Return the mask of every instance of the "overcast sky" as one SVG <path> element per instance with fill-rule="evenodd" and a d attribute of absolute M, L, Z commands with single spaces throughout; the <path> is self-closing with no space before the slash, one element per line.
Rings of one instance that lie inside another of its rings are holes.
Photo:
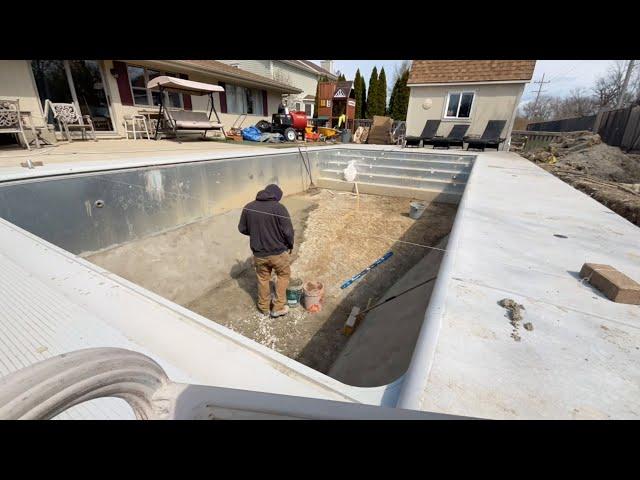
<path fill-rule="evenodd" d="M 586 61 L 566 60 L 538 60 L 536 66 L 532 80 L 540 80 L 544 72 L 546 81 L 550 79 L 551 83 L 543 85 L 543 93 L 561 96 L 568 94 L 573 88 L 582 87 L 589 90 L 597 77 L 606 72 L 608 66 L 612 64 L 613 60 L 590 60 Z M 395 66 L 400 64 L 403 60 L 334 60 L 335 69 L 344 73 L 347 79 L 352 80 L 358 68 L 363 75 L 367 83 L 374 66 L 385 68 L 388 83 L 390 83 Z M 522 96 L 522 103 L 532 100 L 538 88 L 538 84 L 528 83 Z M 319 65 L 321 60 L 312 60 Z"/>

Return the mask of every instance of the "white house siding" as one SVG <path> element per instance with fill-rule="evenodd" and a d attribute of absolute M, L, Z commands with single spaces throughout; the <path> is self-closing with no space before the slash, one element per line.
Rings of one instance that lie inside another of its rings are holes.
<path fill-rule="evenodd" d="M 30 62 L 23 60 L 0 60 L 0 98 L 11 99 L 19 99 L 21 110 L 30 111 L 37 126 L 44 126 L 44 122 L 36 87 L 31 70 Z"/>
<path fill-rule="evenodd" d="M 441 123 L 437 135 L 447 135 L 454 124 L 470 123 L 468 134 L 482 134 L 489 120 L 506 120 L 507 124 L 501 135 L 508 138 L 511 131 L 515 112 L 524 88 L 525 83 L 507 83 L 501 84 L 448 85 L 444 86 L 411 86 L 407 115 L 407 135 L 419 135 L 424 127 L 426 121 L 432 119 L 440 119 Z M 475 91 L 475 96 L 470 119 L 444 119 L 447 96 L 449 92 L 459 92 L 462 91 Z M 432 106 L 428 109 L 422 108 L 426 99 L 432 100 Z"/>
<path fill-rule="evenodd" d="M 290 65 L 282 61 L 276 60 L 218 60 L 226 64 L 237 64 L 241 69 L 265 76 L 272 79 L 292 86 L 304 90 L 300 94 L 288 96 L 288 106 L 293 109 L 298 101 L 301 105 L 301 109 L 304 110 L 304 105 L 303 98 L 308 95 L 315 96 L 317 84 L 320 75 L 310 71 Z"/>
<path fill-rule="evenodd" d="M 238 65 L 239 68 L 246 71 L 269 78 L 272 78 L 271 64 L 272 60 L 215 60 L 228 65 Z"/>

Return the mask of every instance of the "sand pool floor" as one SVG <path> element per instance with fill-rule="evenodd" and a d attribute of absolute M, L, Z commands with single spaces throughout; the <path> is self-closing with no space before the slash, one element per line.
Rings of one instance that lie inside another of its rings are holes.
<path fill-rule="evenodd" d="M 302 194 L 287 197 L 285 202 L 305 206 L 292 213 L 296 239 L 292 259 L 292 278 L 324 282 L 325 298 L 322 312 L 308 313 L 302 307 L 292 308 L 287 316 L 272 319 L 261 314 L 256 307 L 257 288 L 254 270 L 250 268 L 223 282 L 186 306 L 190 309 L 260 343 L 323 373 L 328 371 L 348 339 L 341 331 L 352 306 L 365 307 L 370 298 L 374 303 L 405 273 L 428 253 L 429 249 L 402 242 L 434 246 L 450 231 L 457 207 L 451 204 L 430 203 L 420 220 L 413 220 L 408 215 L 410 199 L 369 195 L 362 195 L 358 198 L 351 194 L 321 190 L 316 195 Z M 342 283 L 371 264 L 390 250 L 394 252 L 393 256 L 361 279 L 344 290 L 339 289 Z"/>

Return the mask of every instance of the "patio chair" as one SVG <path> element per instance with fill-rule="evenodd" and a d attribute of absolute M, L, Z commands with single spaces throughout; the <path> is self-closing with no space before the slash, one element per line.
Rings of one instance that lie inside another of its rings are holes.
<path fill-rule="evenodd" d="M 80 115 L 77 111 L 74 104 L 70 103 L 55 103 L 45 100 L 45 118 L 50 107 L 54 117 L 58 124 L 61 131 L 69 142 L 73 142 L 69 130 L 81 130 L 83 141 L 85 138 L 85 131 L 90 130 L 94 141 L 98 141 L 97 140 L 93 123 L 89 115 Z"/>
<path fill-rule="evenodd" d="M 441 122 L 441 120 L 427 120 L 423 129 L 422 133 L 418 136 L 405 136 L 404 146 L 419 146 L 421 142 L 429 141 L 434 138 Z"/>
<path fill-rule="evenodd" d="M 29 150 L 31 149 L 26 137 L 18 100 L 0 100 L 0 133 L 12 134 L 17 137 L 21 135 L 25 146 Z"/>
<path fill-rule="evenodd" d="M 174 110 L 164 109 L 164 117 L 167 130 L 171 131 L 176 138 L 180 139 L 178 132 L 183 131 L 202 131 L 202 137 L 205 138 L 208 131 L 213 130 L 221 131 L 224 136 L 223 124 L 219 122 L 215 122 L 210 120 L 208 115 L 204 112 L 179 110 Z"/>
<path fill-rule="evenodd" d="M 437 148 L 444 148 L 448 149 L 452 146 L 458 146 L 463 149 L 463 142 L 467 131 L 469 127 L 469 124 L 455 124 L 452 128 L 447 137 L 435 137 L 432 139 L 424 142 L 425 146 L 426 144 L 432 145 L 434 149 Z"/>
<path fill-rule="evenodd" d="M 494 148 L 498 151 L 500 143 L 504 142 L 506 138 L 501 138 L 500 135 L 506 123 L 506 120 L 490 120 L 487 125 L 483 133 L 480 138 L 468 137 L 464 139 L 468 142 L 467 150 L 474 149 L 483 151 L 487 148 Z"/>

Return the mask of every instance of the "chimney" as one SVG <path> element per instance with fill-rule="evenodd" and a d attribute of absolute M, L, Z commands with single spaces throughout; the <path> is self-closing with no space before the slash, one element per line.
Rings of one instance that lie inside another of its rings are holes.
<path fill-rule="evenodd" d="M 334 69 L 333 60 L 322 60 L 320 63 L 322 68 L 323 68 L 333 74 L 334 74 Z"/>

